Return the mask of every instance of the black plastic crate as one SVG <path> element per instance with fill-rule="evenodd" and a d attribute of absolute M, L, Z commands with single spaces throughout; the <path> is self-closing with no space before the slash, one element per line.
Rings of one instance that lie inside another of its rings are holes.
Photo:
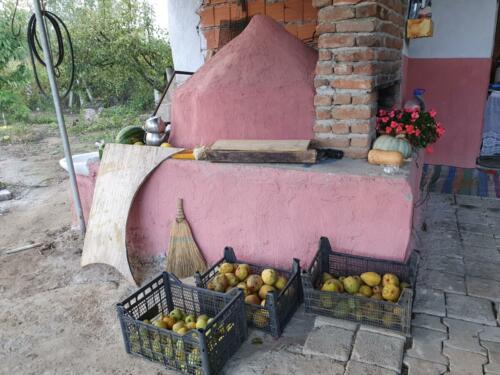
<path fill-rule="evenodd" d="M 411 324 L 411 315 L 418 260 L 418 256 L 414 253 L 406 263 L 374 259 L 333 252 L 329 240 L 323 236 L 320 240 L 319 249 L 308 270 L 302 274 L 302 280 L 304 297 L 305 311 L 335 318 L 348 320 L 398 331 L 409 337 Z M 348 294 L 322 291 L 315 289 L 323 272 L 327 272 L 336 277 L 351 275 L 359 275 L 370 270 L 380 274 L 391 273 L 396 275 L 402 281 L 409 283 L 412 287 L 403 289 L 397 302 L 392 302 Z"/>
<path fill-rule="evenodd" d="M 288 281 L 285 287 L 278 293 L 274 291 L 267 294 L 265 306 L 245 303 L 247 321 L 249 325 L 269 333 L 275 337 L 279 337 L 302 301 L 302 287 L 300 277 L 300 265 L 299 260 L 293 258 L 292 270 L 288 271 L 272 267 L 253 264 L 236 258 L 234 251 L 231 247 L 225 247 L 223 258 L 219 261 L 203 274 L 196 272 L 195 277 L 196 285 L 205 289 L 208 283 L 217 274 L 220 265 L 225 262 L 243 264 L 248 264 L 252 274 L 256 274 L 260 275 L 263 270 L 267 268 L 273 268 L 281 276 L 286 277 Z"/>
<path fill-rule="evenodd" d="M 244 316 L 244 299 L 243 294 L 240 290 L 229 293 L 219 293 L 183 284 L 174 275 L 164 272 L 148 284 L 117 305 L 117 309 L 127 352 L 159 363 L 170 369 L 174 369 L 186 374 L 201 375 L 218 374 L 226 362 L 238 349 L 247 336 L 247 328 Z M 183 336 L 167 329 L 159 328 L 143 321 L 154 319 L 166 314 L 178 307 L 186 313 L 197 316 L 205 314 L 214 319 L 205 329 L 193 329 Z"/>

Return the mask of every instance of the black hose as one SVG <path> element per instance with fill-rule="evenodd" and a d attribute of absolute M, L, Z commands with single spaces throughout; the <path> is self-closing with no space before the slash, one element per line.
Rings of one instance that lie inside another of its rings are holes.
<path fill-rule="evenodd" d="M 63 64 L 65 55 L 63 31 L 68 42 L 70 57 L 70 79 L 68 87 L 62 96 L 62 98 L 66 98 L 73 86 L 75 77 L 75 66 L 73 46 L 69 32 L 64 22 L 56 15 L 48 11 L 42 11 L 42 17 L 45 17 L 49 21 L 53 28 L 57 39 L 57 60 L 52 56 L 54 63 L 54 68 L 55 72 L 59 72 L 59 67 Z M 36 67 L 37 60 L 42 66 L 46 66 L 44 61 L 39 52 L 42 48 L 38 39 L 37 34 L 36 18 L 33 14 L 28 22 L 27 37 L 30 57 L 36 83 L 42 93 L 46 98 L 48 95 L 43 88 L 39 79 Z"/>

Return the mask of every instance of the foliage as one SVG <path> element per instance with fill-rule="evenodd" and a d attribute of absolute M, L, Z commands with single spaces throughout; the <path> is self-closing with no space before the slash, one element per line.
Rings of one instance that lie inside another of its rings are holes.
<path fill-rule="evenodd" d="M 30 112 L 24 101 L 24 90 L 29 80 L 29 73 L 23 61 L 26 57 L 26 50 L 21 40 L 12 34 L 9 13 L 9 4 L 2 0 L 0 3 L 0 8 L 8 11 L 0 11 L 0 112 L 4 114 L 7 113 L 16 119 L 23 118 Z"/>
<path fill-rule="evenodd" d="M 46 9 L 58 15 L 65 23 L 71 35 L 74 50 L 76 79 L 73 91 L 73 104 L 82 107 L 118 106 L 127 105 L 132 107 L 135 112 L 151 109 L 154 104 L 153 89 L 162 90 L 165 84 L 164 71 L 172 63 L 170 47 L 165 32 L 156 29 L 153 23 L 154 13 L 147 0 L 138 1 L 130 0 L 46 0 Z M 12 34 L 10 22 L 14 9 L 14 1 L 0 0 L 0 110 L 9 112 L 20 111 L 25 115 L 28 109 L 50 109 L 47 105 L 52 103 L 39 95 L 30 67 L 24 30 L 27 24 L 30 13 L 21 9 L 17 11 L 15 30 L 22 25 L 21 34 L 17 38 Z M 62 91 L 67 87 L 69 78 L 69 60 L 58 69 L 58 84 Z M 49 87 L 44 68 L 39 65 L 38 72 L 45 91 L 49 93 Z M 49 38 L 54 52 L 56 38 L 52 28 L 48 26 Z M 65 40 L 66 57 L 69 57 L 69 46 Z M 69 106 L 69 97 L 62 104 Z"/>
<path fill-rule="evenodd" d="M 377 131 L 382 134 L 393 136 L 405 137 L 415 148 L 428 148 L 428 151 L 431 151 L 430 145 L 434 143 L 445 133 L 445 129 L 443 128 L 441 123 L 437 122 L 436 117 L 437 113 L 434 109 L 428 112 L 424 111 L 409 109 L 402 110 L 394 108 L 390 111 L 380 110 L 377 119 Z"/>

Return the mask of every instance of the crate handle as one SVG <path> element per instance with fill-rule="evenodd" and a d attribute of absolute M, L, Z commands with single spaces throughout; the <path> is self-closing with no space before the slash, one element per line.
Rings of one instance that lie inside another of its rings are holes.
<path fill-rule="evenodd" d="M 300 275 L 300 260 L 296 258 L 293 258 L 293 262 L 292 269 L 293 273 L 297 273 L 297 271 Z"/>
<path fill-rule="evenodd" d="M 237 261 L 234 250 L 232 247 L 227 246 L 227 247 L 224 248 L 224 260 L 225 260 L 230 263 L 236 263 Z"/>
<path fill-rule="evenodd" d="M 181 280 L 174 274 L 172 273 L 165 272 L 174 282 L 178 284 L 182 284 Z"/>

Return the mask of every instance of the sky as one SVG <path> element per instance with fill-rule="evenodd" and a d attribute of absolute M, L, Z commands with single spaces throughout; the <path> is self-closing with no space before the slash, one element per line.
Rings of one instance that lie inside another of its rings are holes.
<path fill-rule="evenodd" d="M 160 27 L 166 30 L 168 29 L 167 5 L 167 0 L 149 0 L 155 11 L 156 20 L 156 24 Z"/>

